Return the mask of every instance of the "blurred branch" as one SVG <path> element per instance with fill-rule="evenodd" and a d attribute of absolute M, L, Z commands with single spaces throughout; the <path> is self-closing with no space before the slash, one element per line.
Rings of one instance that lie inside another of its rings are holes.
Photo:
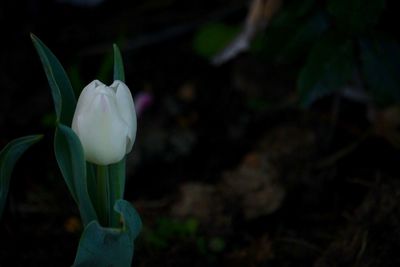
<path fill-rule="evenodd" d="M 220 53 L 213 58 L 212 63 L 216 65 L 219 65 L 233 58 L 240 53 L 244 51 L 248 50 L 251 42 L 253 40 L 257 33 L 263 30 L 267 27 L 268 23 L 274 15 L 279 9 L 281 5 L 283 0 L 253 0 L 250 6 L 248 14 L 243 29 L 235 39 Z"/>

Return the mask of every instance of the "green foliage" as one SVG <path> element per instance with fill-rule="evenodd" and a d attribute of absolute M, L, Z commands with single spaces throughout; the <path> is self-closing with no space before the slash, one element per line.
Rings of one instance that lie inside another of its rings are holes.
<path fill-rule="evenodd" d="M 385 0 L 328 0 L 327 7 L 328 12 L 333 16 L 338 27 L 340 29 L 345 32 L 352 34 L 358 34 L 363 33 L 369 30 L 376 25 L 384 9 L 385 5 Z"/>
<path fill-rule="evenodd" d="M 119 49 L 117 45 L 115 44 L 113 44 L 114 58 L 114 80 L 119 80 L 123 82 L 125 82 L 125 75 L 122 57 Z"/>
<path fill-rule="evenodd" d="M 221 252 L 225 249 L 226 245 L 225 240 L 223 238 L 219 237 L 215 237 L 210 240 L 209 245 L 210 250 L 217 253 Z"/>
<path fill-rule="evenodd" d="M 327 30 L 329 25 L 326 16 L 322 13 L 317 13 L 310 16 L 306 20 L 299 23 L 297 25 L 298 28 L 294 30 L 293 34 L 291 34 L 286 42 L 280 46 L 277 57 L 278 62 L 291 62 L 295 60 L 311 47 L 314 42 Z"/>
<path fill-rule="evenodd" d="M 399 44 L 393 41 L 378 41 L 362 40 L 360 42 L 360 46 L 363 76 L 366 83 L 367 88 L 377 104 L 381 106 L 385 106 L 397 103 L 400 101 L 400 48 Z"/>
<path fill-rule="evenodd" d="M 300 96 L 300 104 L 303 106 L 307 106 L 320 97 L 339 89 L 346 84 L 352 76 L 354 69 L 354 65 L 353 46 L 352 42 L 347 40 L 343 41 L 334 37 L 330 36 L 320 40 L 313 48 L 305 64 L 300 73 L 298 80 L 298 85 Z"/>
<path fill-rule="evenodd" d="M 88 192 L 88 188 L 86 172 L 86 168 L 84 154 L 81 144 L 77 135 L 73 131 L 72 129 L 62 124 L 59 124 L 56 130 L 54 142 L 55 152 L 57 161 L 62 174 L 71 194 L 78 205 L 81 216 L 85 226 L 92 221 L 97 219 L 97 216 Z"/>
<path fill-rule="evenodd" d="M 87 225 L 81 238 L 76 258 L 73 266 L 80 267 L 90 266 L 109 267 L 113 266 L 118 267 L 131 266 L 134 248 L 134 242 L 141 229 L 142 224 L 139 215 L 129 202 L 122 200 L 118 200 L 113 208 L 123 217 L 123 228 L 105 228 L 100 226 L 96 220 Z"/>
<path fill-rule="evenodd" d="M 202 26 L 196 34 L 194 40 L 194 50 L 200 55 L 208 59 L 210 59 L 225 48 L 235 37 L 240 31 L 240 27 L 236 26 L 230 26 L 220 23 L 210 23 Z"/>
<path fill-rule="evenodd" d="M 5 146 L 0 152 L 0 218 L 1 218 L 7 197 L 12 171 L 17 161 L 30 146 L 39 141 L 42 137 L 42 135 L 33 135 L 29 136 L 18 138 L 12 141 Z"/>
<path fill-rule="evenodd" d="M 175 220 L 167 218 L 159 218 L 154 228 L 155 229 L 147 229 L 144 238 L 147 244 L 154 248 L 160 249 L 164 249 L 168 247 L 171 241 L 175 238 L 185 239 L 188 238 L 193 238 L 197 235 L 198 231 L 198 221 L 194 219 L 188 219 L 183 221 Z"/>
<path fill-rule="evenodd" d="M 76 102 L 72 86 L 62 66 L 52 52 L 36 37 L 32 35 L 33 42 L 40 57 L 51 88 L 57 117 L 57 122 L 54 143 L 56 157 L 59 167 L 70 192 L 78 206 L 85 228 L 78 250 L 74 266 L 130 266 L 133 257 L 134 241 L 141 228 L 141 219 L 129 202 L 122 200 L 125 183 L 125 159 L 115 164 L 107 166 L 102 166 L 96 170 L 94 164 L 86 163 L 82 146 L 78 137 L 70 127 L 75 110 Z M 118 46 L 114 45 L 114 78 L 124 82 L 125 77 L 122 59 Z M 107 219 L 106 227 L 102 227 L 98 222 L 98 215 L 104 215 L 101 211 L 107 211 L 106 216 L 101 216 Z M 104 178 L 103 183 L 104 190 L 98 191 L 99 179 L 100 175 Z M 111 211 L 111 207 L 114 207 L 115 212 Z M 120 224 L 122 218 L 122 229 Z M 77 75 L 77 79 L 81 78 Z"/>
<path fill-rule="evenodd" d="M 310 47 L 328 28 L 329 24 L 328 18 L 325 13 L 320 10 L 315 10 L 315 0 L 307 0 L 303 1 L 294 1 L 285 3 L 284 8 L 279 11 L 269 23 L 265 33 L 261 33 L 253 42 L 251 52 L 258 56 L 262 56 L 268 60 L 273 60 L 282 63 L 290 63 L 297 60 L 302 57 L 304 53 L 308 51 Z M 264 42 L 259 42 L 261 38 Z"/>
<path fill-rule="evenodd" d="M 51 89 L 52 94 L 56 113 L 58 121 L 66 125 L 71 125 L 73 116 L 75 111 L 76 101 L 73 89 L 64 69 L 58 60 L 55 56 L 40 39 L 35 36 L 36 35 L 30 34 L 34 45 L 40 58 Z"/>
<path fill-rule="evenodd" d="M 152 250 L 162 250 L 177 246 L 177 243 L 186 246 L 191 245 L 196 247 L 198 253 L 206 257 L 210 260 L 213 260 L 216 253 L 219 253 L 225 250 L 226 244 L 224 239 L 220 237 L 202 235 L 199 229 L 199 223 L 197 219 L 191 218 L 185 220 L 181 220 L 170 218 L 159 218 L 156 222 L 154 227 L 150 228 L 145 228 L 144 231 L 142 240 L 147 247 Z"/>

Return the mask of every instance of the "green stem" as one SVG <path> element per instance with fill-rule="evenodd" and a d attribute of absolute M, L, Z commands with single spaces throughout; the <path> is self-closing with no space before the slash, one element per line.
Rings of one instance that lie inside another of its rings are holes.
<path fill-rule="evenodd" d="M 96 166 L 92 163 L 86 162 L 87 183 L 87 187 L 90 199 L 91 199 L 92 203 L 96 203 L 96 202 L 98 198 L 97 189 L 97 185 Z"/>
<path fill-rule="evenodd" d="M 102 226 L 106 227 L 110 225 L 110 207 L 109 205 L 110 201 L 110 197 L 109 178 L 108 167 L 106 166 L 101 165 L 97 165 L 97 200 L 96 202 L 99 221 Z"/>
<path fill-rule="evenodd" d="M 112 227 L 120 228 L 120 214 L 112 210 L 114 206 L 116 201 L 123 198 L 125 182 L 125 158 L 119 162 L 115 164 L 109 165 L 109 173 L 110 177 L 109 181 L 110 195 L 110 208 L 112 209 L 111 214 L 111 218 L 110 222 Z"/>

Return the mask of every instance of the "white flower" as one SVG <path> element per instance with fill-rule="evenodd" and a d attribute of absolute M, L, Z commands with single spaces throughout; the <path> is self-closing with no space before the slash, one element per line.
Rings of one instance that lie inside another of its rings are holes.
<path fill-rule="evenodd" d="M 135 139 L 137 126 L 135 109 L 131 93 L 128 87 L 121 81 L 114 81 L 111 86 L 107 86 L 96 79 L 87 85 L 83 90 L 79 97 L 72 123 L 72 128 L 79 138 L 82 144 L 86 160 L 99 165 L 108 165 L 122 160 L 125 155 L 131 151 Z"/>

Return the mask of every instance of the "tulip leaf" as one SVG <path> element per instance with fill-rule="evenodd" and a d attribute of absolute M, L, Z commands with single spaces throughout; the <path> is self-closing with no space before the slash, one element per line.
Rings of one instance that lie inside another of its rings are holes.
<path fill-rule="evenodd" d="M 109 179 L 109 187 L 110 197 L 109 199 L 111 203 L 109 203 L 111 208 L 114 204 L 114 201 L 118 199 L 122 199 L 123 197 L 125 185 L 125 179 L 126 181 L 125 172 L 126 165 L 125 163 L 126 159 L 124 158 L 119 162 L 108 166 L 109 175 L 111 179 Z M 113 45 L 114 59 L 114 80 L 119 80 L 125 83 L 125 73 L 124 68 L 123 61 L 120 50 L 116 44 Z M 119 215 L 111 212 L 110 216 L 111 220 L 111 226 L 115 226 L 118 223 Z"/>
<path fill-rule="evenodd" d="M 56 130 L 54 143 L 56 158 L 60 169 L 66 183 L 74 199 L 78 205 L 79 209 L 84 225 L 86 225 L 92 221 L 97 219 L 96 213 L 88 193 L 87 184 L 86 167 L 83 149 L 79 139 L 72 129 L 62 124 L 59 124 Z"/>
<path fill-rule="evenodd" d="M 17 161 L 30 146 L 39 141 L 42 137 L 42 135 L 32 135 L 23 137 L 14 140 L 7 144 L 0 152 L 0 218 L 1 218 L 7 196 L 8 192 L 11 175 L 13 169 Z"/>
<path fill-rule="evenodd" d="M 114 266 L 118 267 L 131 266 L 134 249 L 134 240 L 140 232 L 142 224 L 139 216 L 137 212 L 130 203 L 121 199 L 115 203 L 114 208 L 123 217 L 123 224 L 122 228 L 105 228 L 99 225 L 98 221 L 94 221 L 87 225 L 81 238 L 74 264 L 75 267 L 95 266 L 104 267 Z"/>
<path fill-rule="evenodd" d="M 119 49 L 117 45 L 115 44 L 113 44 L 114 56 L 114 80 L 119 80 L 123 82 L 125 82 L 125 75 L 122 57 Z"/>
<path fill-rule="evenodd" d="M 56 57 L 51 51 L 39 38 L 32 34 L 31 33 L 31 37 L 34 45 L 40 58 L 51 89 L 53 99 L 56 113 L 58 121 L 66 125 L 71 125 L 72 120 L 74 113 L 76 105 L 76 100 L 74 92 L 72 86 L 68 77 L 64 69 L 59 61 Z"/>

